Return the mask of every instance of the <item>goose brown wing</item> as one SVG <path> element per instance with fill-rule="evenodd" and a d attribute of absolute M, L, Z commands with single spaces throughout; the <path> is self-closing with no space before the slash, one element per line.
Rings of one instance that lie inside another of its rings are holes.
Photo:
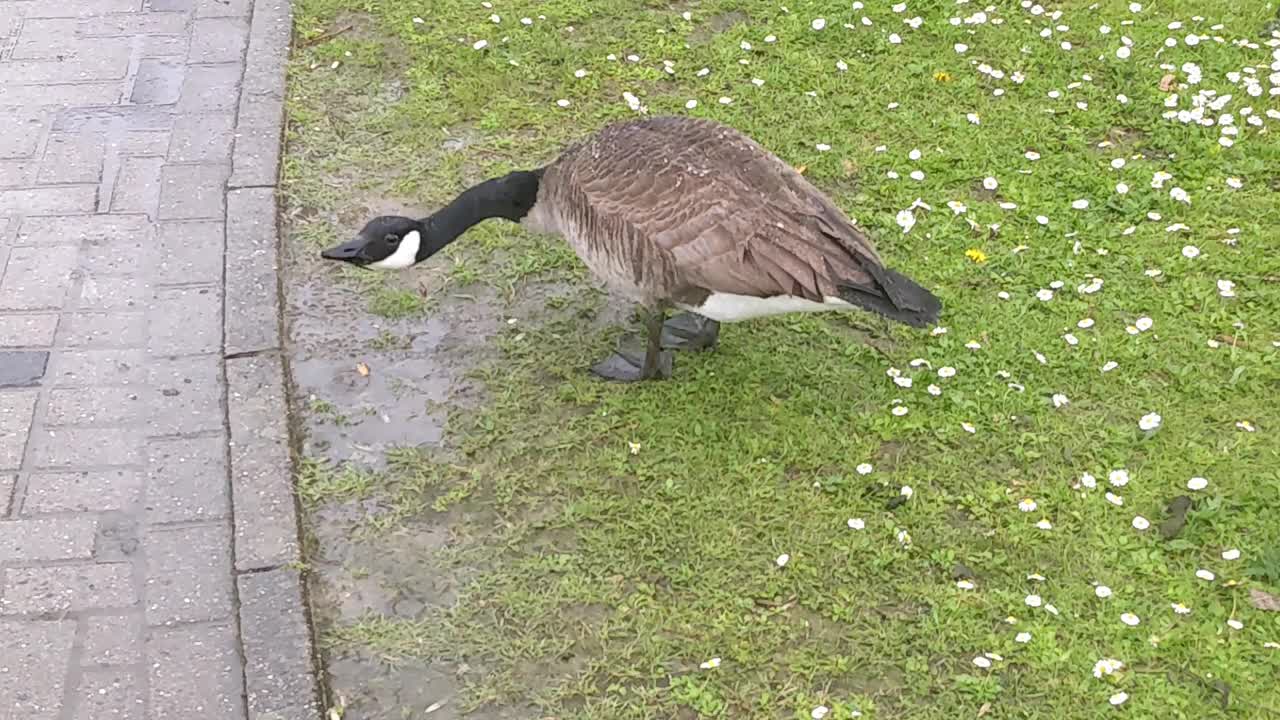
<path fill-rule="evenodd" d="M 685 118 L 657 118 L 611 126 L 569 151 L 553 167 L 559 191 L 574 196 L 570 204 L 591 227 L 613 230 L 611 237 L 620 238 L 636 261 L 652 261 L 661 254 L 669 258 L 671 285 L 762 297 L 793 295 L 821 302 L 824 298 L 841 295 L 840 288 L 850 286 L 875 295 L 886 296 L 876 277 L 882 265 L 873 245 L 830 200 L 796 171 L 743 134 L 714 122 Z"/>

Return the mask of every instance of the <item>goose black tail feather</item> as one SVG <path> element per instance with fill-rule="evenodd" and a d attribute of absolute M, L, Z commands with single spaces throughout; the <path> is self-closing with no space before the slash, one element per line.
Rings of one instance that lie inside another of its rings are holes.
<path fill-rule="evenodd" d="M 854 305 L 914 327 L 926 327 L 936 323 L 942 308 L 942 302 L 928 290 L 904 275 L 888 268 L 865 266 L 875 280 L 875 288 L 841 283 L 838 287 L 840 298 Z"/>

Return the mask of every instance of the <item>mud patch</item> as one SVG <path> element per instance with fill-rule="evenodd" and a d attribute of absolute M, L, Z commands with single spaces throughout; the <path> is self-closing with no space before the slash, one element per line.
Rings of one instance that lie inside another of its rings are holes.
<path fill-rule="evenodd" d="M 689 36 L 689 45 L 694 46 L 703 45 L 713 40 L 716 36 L 725 32 L 735 26 L 749 22 L 750 18 L 744 11 L 734 10 L 715 15 L 697 27 Z"/>
<path fill-rule="evenodd" d="M 331 658 L 330 673 L 352 680 L 343 693 L 335 693 L 335 704 L 344 708 L 343 719 L 360 718 L 364 720 L 401 720 L 423 718 L 434 720 L 458 720 L 462 718 L 488 720 L 514 720 L 518 718 L 539 717 L 533 707 L 511 707 L 504 709 L 486 709 L 470 712 L 459 703 L 459 681 L 452 671 L 427 663 L 417 662 L 386 666 L 378 658 L 360 654 L 342 654 Z"/>

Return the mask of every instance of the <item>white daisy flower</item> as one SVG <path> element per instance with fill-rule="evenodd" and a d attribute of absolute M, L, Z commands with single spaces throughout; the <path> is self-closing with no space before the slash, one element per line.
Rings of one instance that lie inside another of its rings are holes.
<path fill-rule="evenodd" d="M 790 559 L 789 554 L 783 553 L 777 557 L 775 561 L 776 565 L 780 568 L 785 567 L 788 563 Z"/>
<path fill-rule="evenodd" d="M 907 415 L 909 411 L 907 407 L 903 405 L 899 405 L 894 407 L 891 411 L 893 415 L 900 417 Z"/>
<path fill-rule="evenodd" d="M 1239 559 L 1241 556 L 1241 550 L 1232 548 L 1224 551 L 1220 554 L 1223 560 L 1232 561 Z"/>
<path fill-rule="evenodd" d="M 1063 394 L 1057 393 L 1052 396 L 1052 401 L 1055 408 L 1061 408 L 1069 404 L 1069 399 Z"/>
<path fill-rule="evenodd" d="M 1187 245 L 1182 248 L 1181 253 L 1186 259 L 1194 259 L 1200 255 L 1200 251 L 1199 248 L 1193 245 Z"/>
<path fill-rule="evenodd" d="M 829 714 L 829 708 L 821 705 L 812 709 L 810 715 L 813 720 L 822 720 Z"/>
<path fill-rule="evenodd" d="M 868 463 L 861 463 L 855 468 L 857 473 L 861 475 L 865 475 L 870 474 L 873 470 L 873 466 Z"/>
<path fill-rule="evenodd" d="M 1183 603 L 1174 602 L 1176 603 L 1171 603 L 1171 607 L 1175 614 L 1184 615 L 1191 614 L 1191 609 Z"/>
<path fill-rule="evenodd" d="M 930 384 L 927 388 L 927 392 L 932 396 L 940 396 L 942 391 L 938 385 L 934 384 Z"/>
<path fill-rule="evenodd" d="M 908 208 L 898 212 L 895 219 L 898 226 L 902 228 L 903 234 L 909 233 L 916 223 L 916 220 L 912 209 Z"/>
<path fill-rule="evenodd" d="M 1048 302 L 1052 300 L 1054 296 L 1054 291 L 1043 287 L 1042 289 L 1038 290 L 1036 294 L 1037 299 L 1043 302 Z"/>
<path fill-rule="evenodd" d="M 1150 528 L 1150 522 L 1145 518 L 1139 515 L 1134 517 L 1131 523 L 1133 528 L 1139 531 L 1144 531 Z"/>
<path fill-rule="evenodd" d="M 811 21 L 811 26 L 813 30 L 818 31 L 822 30 L 826 27 L 826 22 L 825 18 L 818 17 Z"/>
<path fill-rule="evenodd" d="M 968 433 L 973 434 L 977 432 L 975 426 L 968 422 L 961 422 L 962 429 Z"/>
<path fill-rule="evenodd" d="M 865 521 L 861 518 L 850 518 L 847 522 L 848 527 L 853 530 L 861 530 L 865 529 Z"/>
<path fill-rule="evenodd" d="M 1095 488 L 1097 482 L 1095 477 L 1088 472 L 1084 472 L 1080 479 L 1080 485 L 1086 488 L 1091 489 Z"/>
<path fill-rule="evenodd" d="M 1144 332 L 1150 330 L 1153 326 L 1153 321 L 1150 317 L 1144 316 L 1139 318 L 1135 321 L 1134 325 L 1138 330 Z"/>
<path fill-rule="evenodd" d="M 937 375 L 942 378 L 950 378 L 955 376 L 956 372 L 955 368 L 950 366 L 943 366 L 937 370 Z"/>
<path fill-rule="evenodd" d="M 1116 506 L 1123 506 L 1124 503 L 1123 498 L 1108 491 L 1105 495 L 1106 500 L 1110 503 Z"/>
<path fill-rule="evenodd" d="M 1024 498 L 1018 505 L 1020 511 L 1025 512 L 1032 512 L 1037 509 L 1038 505 L 1032 498 Z"/>
<path fill-rule="evenodd" d="M 1207 479 L 1203 477 L 1192 477 L 1187 481 L 1186 486 L 1189 490 L 1196 491 L 1205 489 L 1209 483 Z"/>
<path fill-rule="evenodd" d="M 1082 199 L 1084 198 L 1072 201 L 1071 205 L 1073 209 L 1082 210 L 1087 209 L 1090 203 L 1088 199 Z"/>
<path fill-rule="evenodd" d="M 986 669 L 991 667 L 992 663 L 989 659 L 983 656 L 977 656 L 972 659 L 973 664 L 980 668 Z"/>
<path fill-rule="evenodd" d="M 700 665 L 701 669 L 713 669 L 719 667 L 721 664 L 721 657 L 714 657 L 710 659 L 701 663 Z"/>
<path fill-rule="evenodd" d="M 1215 580 L 1216 576 L 1213 572 L 1206 569 L 1198 569 L 1195 574 L 1196 577 L 1202 580 L 1211 582 Z"/>
<path fill-rule="evenodd" d="M 1043 603 L 1041 596 L 1034 594 L 1029 594 L 1024 599 L 1024 603 L 1029 607 L 1035 608 L 1040 607 Z"/>
<path fill-rule="evenodd" d="M 999 182 L 993 177 L 989 176 L 983 179 L 983 187 L 988 190 L 995 191 L 999 186 Z"/>
<path fill-rule="evenodd" d="M 975 587 L 974 583 L 966 579 L 962 579 L 956 582 L 957 588 L 964 590 L 973 590 Z"/>
<path fill-rule="evenodd" d="M 1149 413 L 1140 418 L 1139 423 L 1139 428 L 1145 431 L 1151 431 L 1157 429 L 1161 426 L 1162 420 L 1161 416 L 1156 413 Z"/>
<path fill-rule="evenodd" d="M 1125 665 L 1121 660 L 1110 658 L 1103 658 L 1096 662 L 1093 669 L 1093 674 L 1095 678 L 1102 678 L 1123 670 Z"/>
<path fill-rule="evenodd" d="M 1019 632 L 1015 637 L 1015 642 L 1022 644 L 1030 643 L 1032 637 L 1031 633 L 1023 631 L 1025 632 Z"/>
<path fill-rule="evenodd" d="M 1094 591 L 1096 596 L 1100 599 L 1105 599 L 1111 597 L 1113 593 L 1112 589 L 1105 585 L 1097 585 Z"/>
<path fill-rule="evenodd" d="M 1140 624 L 1140 619 L 1136 614 L 1125 612 L 1120 617 L 1121 622 L 1131 627 L 1136 626 Z"/>
<path fill-rule="evenodd" d="M 1109 701 L 1112 706 L 1119 706 L 1125 703 L 1129 698 L 1129 693 L 1122 691 L 1120 691 L 1110 696 Z"/>
<path fill-rule="evenodd" d="M 1047 531 L 1052 529 L 1052 524 L 1047 518 L 1043 518 L 1036 523 L 1036 527 L 1041 530 Z"/>

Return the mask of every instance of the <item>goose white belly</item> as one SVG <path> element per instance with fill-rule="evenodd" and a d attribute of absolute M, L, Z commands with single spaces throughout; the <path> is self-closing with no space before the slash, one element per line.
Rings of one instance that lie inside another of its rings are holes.
<path fill-rule="evenodd" d="M 854 305 L 836 297 L 827 297 L 824 302 L 818 302 L 795 296 L 784 295 L 768 297 L 760 297 L 727 293 L 712 292 L 701 305 L 678 305 L 681 309 L 690 311 L 719 322 L 734 322 L 763 317 L 801 312 L 822 312 L 826 311 L 854 309 Z"/>

